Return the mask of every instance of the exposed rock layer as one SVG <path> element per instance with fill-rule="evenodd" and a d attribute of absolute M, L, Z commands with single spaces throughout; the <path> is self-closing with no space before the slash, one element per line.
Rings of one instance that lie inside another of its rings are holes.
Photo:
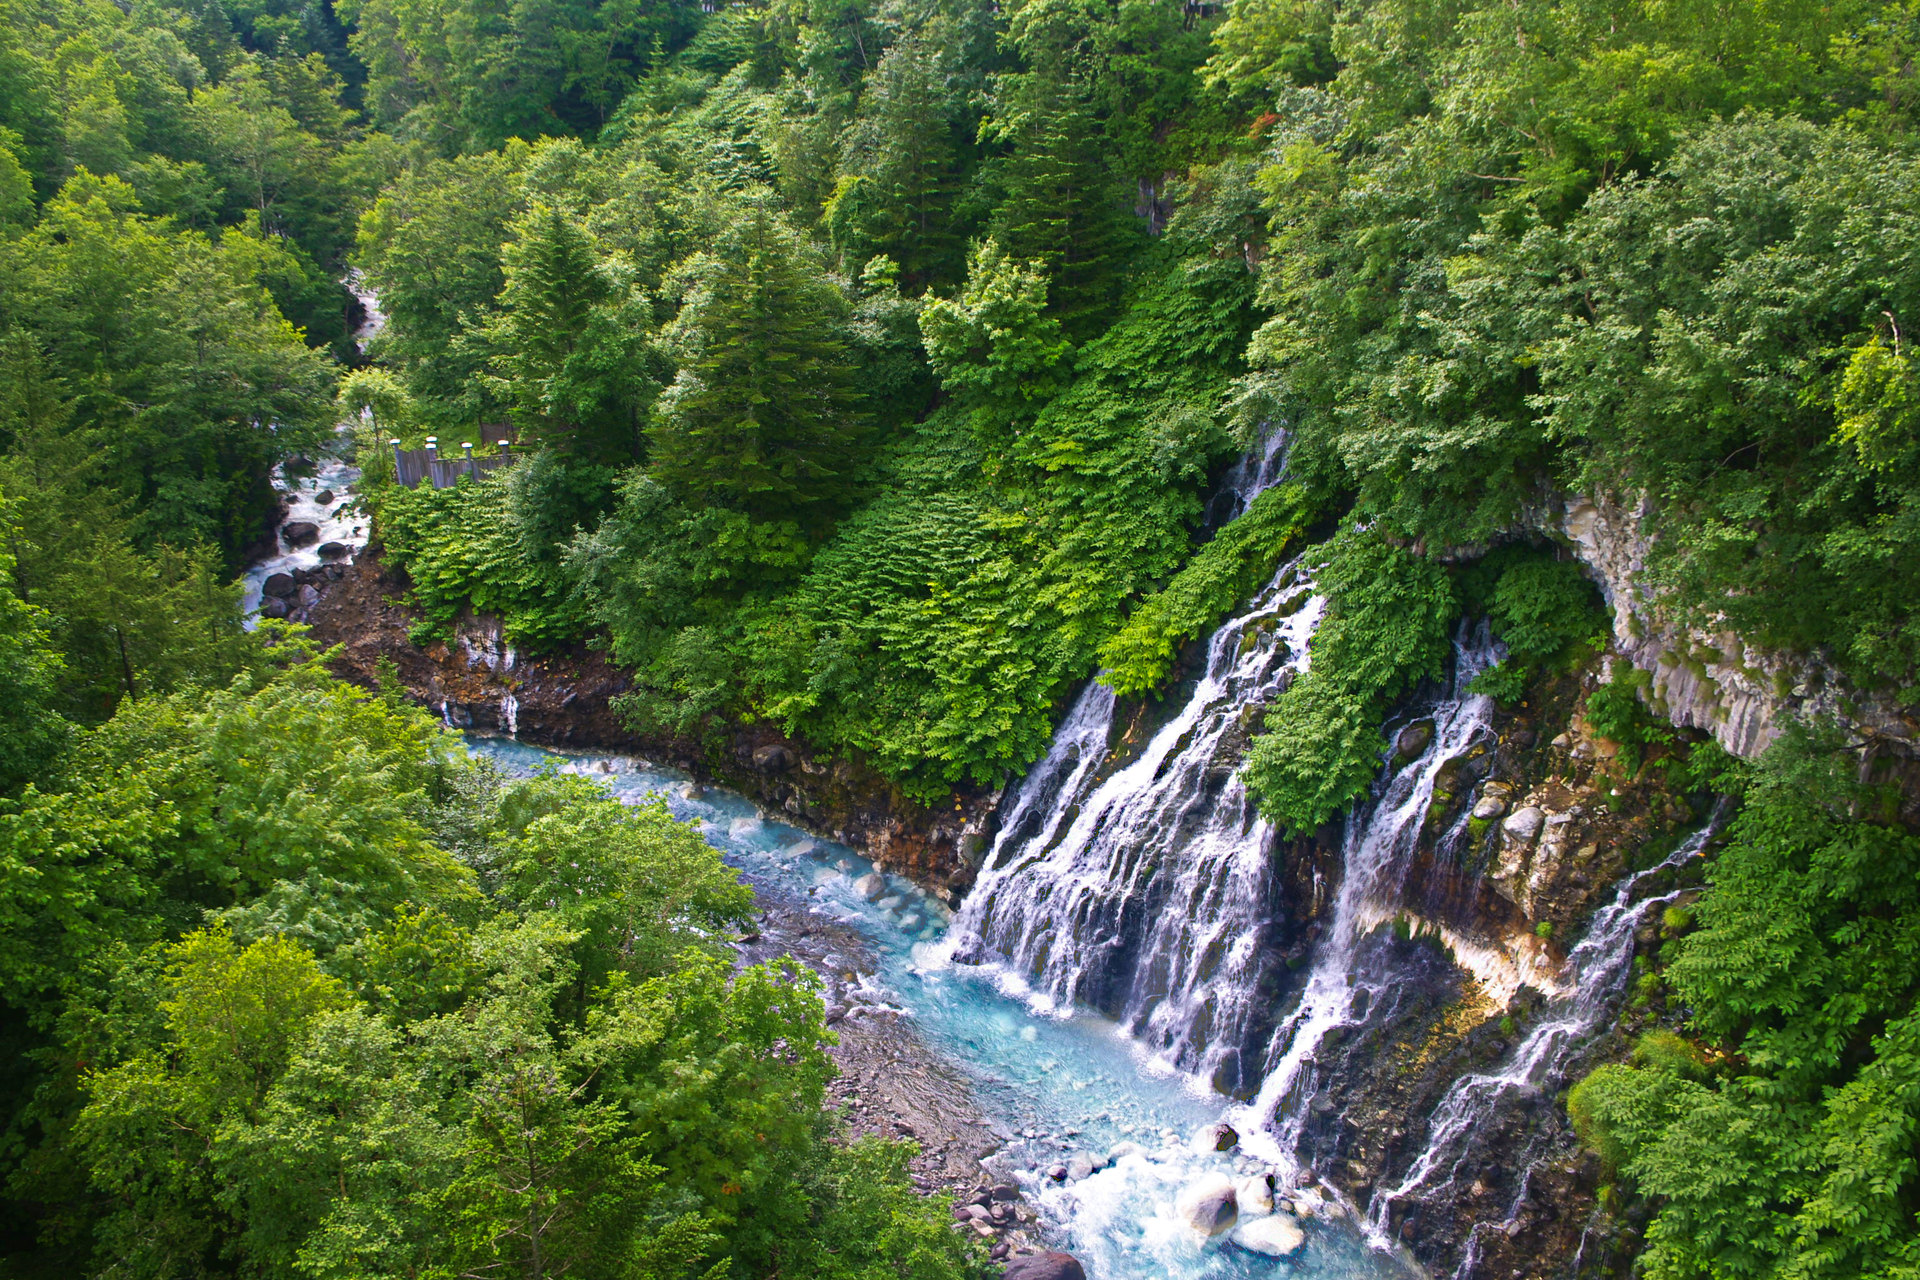
<path fill-rule="evenodd" d="M 1649 514 L 1644 504 L 1631 508 L 1608 498 L 1566 498 L 1557 527 L 1603 592 L 1613 613 L 1615 643 L 1620 653 L 1652 677 L 1648 701 L 1675 725 L 1708 731 L 1731 753 L 1750 759 L 1772 742 L 1789 718 L 1831 717 L 1869 741 L 1897 745 L 1910 754 L 1920 737 L 1920 722 L 1890 698 L 1855 689 L 1828 663 L 1819 658 L 1764 650 L 1729 631 L 1712 632 L 1683 625 L 1669 609 L 1643 591 L 1652 542 L 1645 530 Z"/>
<path fill-rule="evenodd" d="M 463 617 L 452 640 L 415 644 L 410 635 L 420 619 L 404 605 L 405 580 L 383 571 L 372 554 L 363 553 L 303 611 L 317 642 L 342 648 L 334 666 L 343 677 L 371 687 L 379 680 L 382 661 L 391 662 L 408 694 L 458 728 L 513 735 L 545 746 L 630 752 L 685 769 L 704 781 L 723 783 L 800 826 L 856 848 L 878 863 L 955 901 L 969 886 L 998 801 L 998 791 L 962 788 L 937 805 L 920 805 L 859 760 L 829 758 L 766 723 L 720 729 L 707 739 L 633 733 L 611 704 L 630 687 L 627 678 L 598 651 L 580 647 L 530 658 L 503 641 L 497 621 Z"/>

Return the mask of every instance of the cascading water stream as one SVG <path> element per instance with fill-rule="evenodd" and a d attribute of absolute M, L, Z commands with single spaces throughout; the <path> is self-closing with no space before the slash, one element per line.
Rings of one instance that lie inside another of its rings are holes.
<path fill-rule="evenodd" d="M 1269 700 L 1307 664 L 1306 642 L 1322 610 L 1297 562 L 1283 568 L 1247 612 L 1223 625 L 1209 641 L 1206 670 L 1178 714 L 1155 734 L 1136 759 L 1103 780 L 1097 779 L 1112 727 L 1113 697 L 1096 685 L 1081 695 L 1047 758 L 1019 789 L 1005 826 L 955 927 L 954 957 L 961 963 L 999 964 L 1002 984 L 1048 1012 L 1082 1004 L 1109 1012 L 1173 1067 L 1213 1076 L 1235 1075 L 1268 951 L 1261 943 L 1270 913 L 1272 832 L 1237 776 L 1227 740 L 1243 731 L 1242 710 Z"/>
<path fill-rule="evenodd" d="M 953 955 L 962 963 L 996 965 L 1001 985 L 1039 1009 L 1061 1013 L 1080 1003 L 1110 1013 L 1175 1068 L 1235 1084 L 1266 957 L 1262 943 L 1271 892 L 1271 832 L 1237 776 L 1234 746 L 1245 735 L 1245 711 L 1268 701 L 1306 666 L 1308 640 L 1323 608 L 1297 561 L 1282 567 L 1245 612 L 1221 626 L 1208 641 L 1205 671 L 1180 710 L 1130 763 L 1104 779 L 1100 772 L 1113 750 L 1115 697 L 1096 681 L 1082 691 L 1043 759 L 1013 793 L 993 849 L 953 931 Z M 1235 464 L 1208 509 L 1209 523 L 1230 521 L 1284 474 L 1287 434 L 1274 430 Z"/>
<path fill-rule="evenodd" d="M 1484 626 L 1457 642 L 1452 695 L 1433 709 L 1434 732 L 1423 754 L 1393 776 L 1375 804 L 1349 815 L 1342 850 L 1343 871 L 1330 926 L 1319 945 L 1299 1006 L 1274 1033 L 1264 1080 L 1254 1100 L 1229 1118 L 1273 1160 L 1298 1176 L 1303 1173 L 1296 1152 L 1315 1088 L 1315 1052 L 1334 1029 L 1362 1022 L 1380 992 L 1364 980 L 1356 964 L 1359 942 L 1382 908 L 1390 909 L 1419 843 L 1441 770 L 1491 733 L 1492 698 L 1468 692 L 1469 681 L 1501 657 Z"/>
<path fill-rule="evenodd" d="M 1433 1115 L 1428 1143 L 1399 1185 L 1376 1195 L 1368 1211 L 1368 1232 L 1377 1245 L 1387 1244 L 1394 1205 L 1428 1196 L 1455 1182 L 1471 1147 L 1468 1136 L 1487 1121 L 1505 1097 L 1518 1091 L 1544 1091 L 1563 1083 L 1570 1060 L 1609 1017 L 1632 969 L 1635 933 L 1646 912 L 1672 901 L 1683 889 L 1643 900 L 1635 897 L 1648 880 L 1700 856 L 1719 828 L 1718 808 L 1708 822 L 1656 866 L 1622 879 L 1611 901 L 1595 912 L 1583 940 L 1569 953 L 1567 965 L 1573 976 L 1572 988 L 1525 1037 L 1496 1072 L 1463 1076 L 1452 1085 Z M 1460 1273 L 1471 1267 L 1475 1254 L 1471 1240 Z M 1520 1200 L 1527 1194 L 1523 1179 Z"/>

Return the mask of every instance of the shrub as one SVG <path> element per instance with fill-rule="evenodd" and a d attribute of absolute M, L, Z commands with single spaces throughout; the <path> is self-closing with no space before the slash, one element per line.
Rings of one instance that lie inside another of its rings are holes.
<path fill-rule="evenodd" d="M 1447 633 L 1458 609 L 1451 583 L 1443 568 L 1388 542 L 1375 531 L 1349 529 L 1316 551 L 1315 583 L 1328 600 L 1327 613 L 1312 641 L 1309 670 L 1276 699 L 1265 715 L 1265 732 L 1255 739 L 1245 765 L 1245 782 L 1269 817 L 1293 831 L 1311 831 L 1361 795 L 1378 770 L 1387 746 L 1380 727 L 1391 704 L 1422 679 L 1439 675 L 1447 650 Z"/>
<path fill-rule="evenodd" d="M 1674 737 L 1670 727 L 1654 719 L 1640 699 L 1639 693 L 1650 681 L 1649 674 L 1629 667 L 1589 695 L 1585 713 L 1586 721 L 1597 733 L 1620 744 L 1620 759 L 1629 777 L 1637 774 L 1646 748 L 1651 745 L 1672 743 Z"/>
<path fill-rule="evenodd" d="M 1469 692 L 1489 696 L 1503 704 L 1511 704 L 1520 700 L 1526 691 L 1527 673 L 1523 664 L 1512 660 L 1504 660 L 1481 672 L 1469 684 Z"/>
<path fill-rule="evenodd" d="M 1100 679 L 1122 696 L 1141 694 L 1163 682 L 1181 646 L 1211 629 L 1229 611 L 1257 591 L 1293 545 L 1313 515 L 1314 505 L 1300 485 L 1284 484 L 1258 495 L 1242 515 L 1228 524 L 1177 573 L 1163 590 L 1147 599 L 1100 649 L 1098 661 L 1107 669 Z"/>
<path fill-rule="evenodd" d="M 536 559 L 511 502 L 516 467 L 491 472 L 448 489 L 390 487 L 380 492 L 377 502 L 383 537 L 391 560 L 406 570 L 413 582 L 412 599 L 426 616 L 425 634 L 440 638 L 449 632 L 462 607 L 499 617 L 507 640 L 535 647 L 561 645 L 582 635 L 586 625 L 585 613 L 573 598 L 570 583 L 557 564 Z"/>

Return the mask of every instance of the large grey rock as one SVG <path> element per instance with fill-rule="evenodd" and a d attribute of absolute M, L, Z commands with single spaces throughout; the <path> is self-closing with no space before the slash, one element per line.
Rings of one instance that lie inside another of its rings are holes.
<path fill-rule="evenodd" d="M 794 758 L 790 750 L 783 745 L 774 744 L 761 747 L 753 751 L 751 758 L 754 769 L 767 773 L 775 773 L 782 772 L 792 767 Z"/>
<path fill-rule="evenodd" d="M 281 530 L 281 537 L 287 547 L 291 549 L 307 546 L 317 541 L 319 534 L 319 525 L 306 521 L 292 521 L 284 525 Z"/>
<path fill-rule="evenodd" d="M 1244 1248 L 1272 1257 L 1283 1257 L 1297 1250 L 1304 1242 L 1304 1234 L 1293 1219 L 1284 1213 L 1264 1217 L 1254 1218 L 1240 1225 L 1232 1236 L 1233 1242 Z"/>
<path fill-rule="evenodd" d="M 1270 1213 L 1274 1207 L 1275 1179 L 1271 1173 L 1249 1176 L 1239 1183 L 1236 1189 L 1237 1204 L 1243 1213 L 1262 1214 Z"/>
<path fill-rule="evenodd" d="M 263 596 L 285 598 L 293 595 L 296 585 L 295 580 L 291 574 L 278 572 L 268 576 L 264 581 L 262 587 Z"/>
<path fill-rule="evenodd" d="M 1086 1280 L 1084 1268 L 1071 1254 L 1050 1251 L 1016 1258 L 1009 1261 L 1004 1272 L 1005 1280 Z"/>
<path fill-rule="evenodd" d="M 274 619 L 286 619 L 291 609 L 288 601 L 285 597 L 268 596 L 262 600 L 260 611 L 263 617 Z"/>
<path fill-rule="evenodd" d="M 1424 753 L 1432 741 L 1435 731 L 1434 723 L 1431 719 L 1418 721 L 1403 728 L 1395 739 L 1395 754 L 1399 759 L 1408 760 L 1417 758 Z"/>
<path fill-rule="evenodd" d="M 1517 810 L 1506 818 L 1501 827 L 1509 835 L 1519 840 L 1530 841 L 1538 835 L 1545 822 L 1545 815 L 1543 810 L 1536 806 L 1529 805 Z"/>
<path fill-rule="evenodd" d="M 855 879 L 852 887 L 856 893 L 869 901 L 875 901 L 886 892 L 886 884 L 884 878 L 875 873 L 868 873 Z"/>
<path fill-rule="evenodd" d="M 1231 1181 L 1222 1175 L 1213 1175 L 1199 1180 L 1184 1190 L 1178 1199 L 1176 1207 L 1181 1218 L 1202 1235 L 1212 1237 L 1231 1230 L 1238 1220 L 1238 1207 L 1235 1189 Z"/>
<path fill-rule="evenodd" d="M 347 545 L 336 541 L 329 541 L 318 546 L 318 555 L 325 561 L 336 561 L 344 559 L 350 554 L 351 550 Z"/>
<path fill-rule="evenodd" d="M 1208 1126 L 1200 1131 L 1195 1143 L 1196 1147 L 1202 1150 L 1221 1152 L 1233 1149 L 1239 1143 L 1239 1134 L 1229 1125 L 1223 1122 Z"/>

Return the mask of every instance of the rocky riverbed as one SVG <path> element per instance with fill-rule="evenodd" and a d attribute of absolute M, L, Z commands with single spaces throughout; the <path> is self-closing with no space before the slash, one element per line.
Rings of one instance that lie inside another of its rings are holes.
<path fill-rule="evenodd" d="M 879 964 L 870 944 L 856 929 L 811 911 L 811 904 L 766 886 L 758 886 L 760 928 L 740 942 L 740 963 L 746 965 L 791 955 L 821 977 L 829 1024 L 838 1039 L 831 1052 L 840 1074 L 829 1088 L 829 1108 L 844 1119 L 848 1139 L 871 1135 L 914 1142 L 920 1149 L 911 1166 L 914 1185 L 922 1194 L 950 1194 L 955 1202 L 956 1230 L 969 1230 L 990 1241 L 995 1258 L 1032 1252 L 1038 1247 L 1037 1216 L 1015 1185 L 995 1178 L 982 1163 L 1004 1147 L 1006 1135 L 981 1111 L 962 1072 L 925 1042 L 904 1010 L 888 998 L 878 983 Z"/>

